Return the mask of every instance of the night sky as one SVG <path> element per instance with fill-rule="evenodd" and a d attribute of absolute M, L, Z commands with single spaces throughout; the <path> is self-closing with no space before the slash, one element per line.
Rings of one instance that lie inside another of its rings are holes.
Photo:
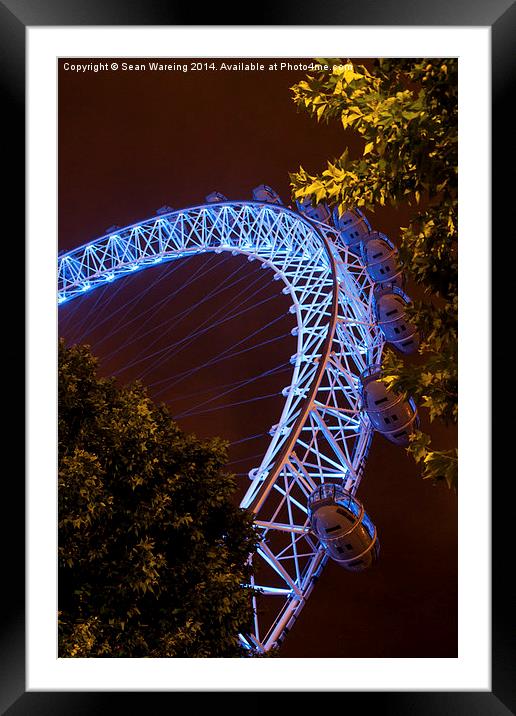
<path fill-rule="evenodd" d="M 362 142 L 337 124 L 318 124 L 294 106 L 289 88 L 305 76 L 303 71 L 226 72 L 200 71 L 122 71 L 120 58 L 118 71 L 82 72 L 64 71 L 65 58 L 59 65 L 59 251 L 69 250 L 102 235 L 113 225 L 123 226 L 152 216 L 164 204 L 178 209 L 203 203 L 206 195 L 216 189 L 232 200 L 252 199 L 252 188 L 264 182 L 277 190 L 286 204 L 290 204 L 289 175 L 301 166 L 315 174 L 349 145 L 353 157 L 362 154 Z M 278 419 L 282 406 L 281 389 L 289 384 L 295 347 L 288 298 L 280 293 L 283 285 L 257 264 L 224 253 L 203 255 L 151 268 L 70 302 L 59 309 L 59 330 L 68 342 L 87 342 L 100 360 L 101 373 L 116 376 L 123 382 L 141 378 L 155 399 L 166 403 L 182 427 L 202 437 L 221 436 L 230 442 L 228 469 L 238 475 L 239 495 L 248 488 L 247 472 L 258 464 L 268 441 L 267 431 Z M 279 654 L 287 657 L 457 657 L 457 496 L 445 487 L 420 480 L 418 468 L 404 450 L 375 435 L 358 495 L 377 527 L 381 544 L 380 562 L 371 570 L 353 575 L 330 561 Z M 383 209 L 368 215 L 373 226 L 395 240 L 410 215 L 407 209 Z M 445 448 L 456 445 L 456 431 L 432 425 L 435 446 Z M 80 58 L 82 64 L 114 61 Z M 421 410 L 422 429 L 429 427 L 425 413 Z M 166 62 L 188 64 L 193 60 L 170 59 Z M 292 64 L 310 60 L 290 59 Z"/>

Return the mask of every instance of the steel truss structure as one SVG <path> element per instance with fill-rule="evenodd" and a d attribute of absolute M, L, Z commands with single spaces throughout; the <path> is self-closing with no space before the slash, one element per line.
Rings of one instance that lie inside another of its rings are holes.
<path fill-rule="evenodd" d="M 369 365 L 380 363 L 384 338 L 376 323 L 373 308 L 373 286 L 358 255 L 341 243 L 337 230 L 326 224 L 311 220 L 280 205 L 252 202 L 224 202 L 193 207 L 160 215 L 116 231 L 58 257 L 58 300 L 59 304 L 146 267 L 198 253 L 228 251 L 262 262 L 262 268 L 272 270 L 293 302 L 290 309 L 296 321 L 297 350 L 290 360 L 293 366 L 291 383 L 282 391 L 285 401 L 277 424 L 270 429 L 271 440 L 260 464 L 249 473 L 250 485 L 240 506 L 252 511 L 262 537 L 253 566 L 252 584 L 261 595 L 254 598 L 254 632 L 240 636 L 244 646 L 263 652 L 280 643 L 300 613 L 327 559 L 324 549 L 310 531 L 307 513 L 307 497 L 319 484 L 332 480 L 354 494 L 358 487 L 372 436 L 372 427 L 366 414 L 361 410 L 360 375 Z"/>

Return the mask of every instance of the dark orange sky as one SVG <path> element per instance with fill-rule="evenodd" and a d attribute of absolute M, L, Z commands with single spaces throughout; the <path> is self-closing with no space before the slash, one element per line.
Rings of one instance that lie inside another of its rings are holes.
<path fill-rule="evenodd" d="M 122 71 L 80 72 L 65 71 L 63 58 L 59 68 L 59 250 L 68 250 L 100 236 L 114 223 L 121 226 L 149 217 L 164 203 L 178 209 L 203 202 L 207 193 L 218 189 L 230 199 L 250 199 L 254 186 L 267 182 L 279 192 L 286 204 L 290 201 L 288 173 L 302 165 L 314 174 L 348 145 L 356 156 L 363 144 L 338 125 L 317 124 L 305 114 L 297 113 L 288 88 L 305 76 L 303 72 Z M 205 412 L 179 418 L 180 425 L 203 436 L 218 434 L 234 442 L 258 435 L 230 447 L 231 470 L 244 473 L 259 463 L 255 458 L 268 442 L 265 434 L 279 414 L 282 388 L 288 384 L 288 359 L 295 350 L 289 304 L 266 271 L 232 256 L 200 257 L 145 271 L 72 302 L 60 309 L 60 333 L 68 340 L 89 342 L 105 373 L 117 373 L 123 381 L 141 377 L 155 397 L 168 403 L 173 414 L 181 415 L 214 396 L 235 380 L 250 381 L 239 390 L 202 406 Z M 404 451 L 376 434 L 358 495 L 378 528 L 381 544 L 380 564 L 368 572 L 353 574 L 329 563 L 280 653 L 287 657 L 452 657 L 457 655 L 457 497 L 442 485 L 435 487 L 419 478 L 417 467 Z M 406 225 L 408 212 L 384 209 L 368 216 L 373 225 L 396 241 L 400 225 Z M 215 361 L 217 354 L 240 342 L 247 350 L 228 361 Z M 450 446 L 456 437 L 451 431 L 435 430 L 437 445 Z M 218 324 L 190 343 L 186 338 L 209 322 Z M 80 64 L 124 61 L 118 58 L 80 59 Z M 255 382 L 252 377 L 273 370 L 277 371 Z M 189 64 L 191 60 L 171 59 L 171 63 Z M 229 310 L 236 318 L 222 323 Z"/>

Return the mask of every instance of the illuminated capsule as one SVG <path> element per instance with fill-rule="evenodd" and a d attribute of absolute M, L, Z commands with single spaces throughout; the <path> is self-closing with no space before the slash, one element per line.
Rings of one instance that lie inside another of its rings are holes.
<path fill-rule="evenodd" d="M 328 555 L 347 570 L 360 571 L 370 566 L 378 559 L 379 551 L 379 544 L 376 529 L 364 510 L 363 505 L 340 485 L 331 483 L 324 483 L 316 488 L 309 497 L 308 502 L 309 518 L 312 531 L 319 539 Z"/>
<path fill-rule="evenodd" d="M 172 207 L 168 205 L 164 205 L 155 211 L 157 215 L 162 215 L 174 211 L 173 207 Z"/>
<path fill-rule="evenodd" d="M 317 221 L 329 224 L 331 219 L 332 214 L 327 204 L 323 202 L 313 206 L 309 198 L 306 197 L 300 200 L 296 200 L 296 204 L 299 212 L 308 218 Z"/>
<path fill-rule="evenodd" d="M 406 315 L 406 306 L 410 303 L 410 299 L 397 287 L 388 288 L 380 285 L 374 290 L 374 309 L 377 322 L 381 329 L 387 342 L 391 344 L 402 353 L 407 354 L 414 352 L 419 344 L 419 333 L 414 324 L 409 321 Z"/>
<path fill-rule="evenodd" d="M 107 235 L 108 234 L 113 233 L 118 230 L 121 229 L 121 226 L 115 224 L 110 226 L 105 230 Z"/>
<path fill-rule="evenodd" d="M 227 197 L 221 193 L 216 191 L 214 191 L 206 196 L 205 199 L 206 203 L 215 203 L 224 202 L 228 201 Z"/>
<path fill-rule="evenodd" d="M 347 210 L 340 215 L 337 206 L 333 211 L 333 223 L 338 232 L 342 241 L 348 248 L 357 249 L 362 241 L 368 236 L 371 228 L 369 223 L 361 211 L 357 209 Z"/>
<path fill-rule="evenodd" d="M 362 260 L 371 279 L 377 283 L 387 283 L 401 287 L 403 279 L 401 269 L 401 264 L 399 260 L 397 248 L 385 235 L 379 232 L 373 231 L 363 242 L 361 248 Z"/>
<path fill-rule="evenodd" d="M 280 197 L 276 191 L 270 187 L 263 184 L 258 186 L 253 189 L 253 199 L 256 201 L 265 202 L 275 204 L 284 205 Z"/>
<path fill-rule="evenodd" d="M 379 366 L 372 366 L 361 375 L 362 391 L 362 407 L 367 414 L 374 428 L 392 442 L 401 446 L 407 446 L 409 442 L 409 436 L 418 426 L 417 409 L 412 398 L 405 400 L 403 395 L 399 395 L 388 389 L 381 379 L 381 372 Z"/>

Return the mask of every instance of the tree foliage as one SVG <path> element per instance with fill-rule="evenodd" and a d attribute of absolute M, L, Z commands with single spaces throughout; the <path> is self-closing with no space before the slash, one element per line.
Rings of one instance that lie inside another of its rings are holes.
<path fill-rule="evenodd" d="M 255 551 L 257 539 L 251 516 L 231 503 L 235 487 L 234 478 L 223 470 L 227 460 L 225 443 L 217 439 L 204 442 L 191 435 L 184 434 L 172 420 L 165 406 L 154 405 L 140 384 L 119 387 L 113 378 L 100 378 L 97 373 L 97 362 L 86 346 L 66 347 L 62 340 L 59 345 L 59 656 L 104 657 L 229 657 L 245 655 L 238 644 L 238 633 L 252 627 L 251 589 L 243 586 L 249 579 L 248 555 Z"/>
<path fill-rule="evenodd" d="M 457 422 L 457 171 L 457 61 L 453 59 L 381 59 L 375 61 L 372 69 L 336 60 L 318 60 L 331 69 L 309 77 L 292 87 L 294 103 L 319 121 L 339 121 L 345 130 L 359 135 L 363 141 L 363 155 L 352 159 L 347 148 L 318 175 L 312 177 L 302 167 L 290 176 L 294 199 L 310 197 L 313 204 L 324 201 L 342 211 L 354 206 L 373 212 L 378 205 L 396 207 L 407 204 L 412 210 L 410 224 L 400 229 L 399 248 L 406 272 L 422 289 L 424 298 L 413 302 L 409 310 L 423 337 L 419 351 L 422 357 L 417 366 L 403 362 L 392 349 L 386 350 L 383 364 L 389 385 L 396 390 L 413 395 L 429 412 L 430 421 L 437 419 L 449 424 Z M 457 485 L 457 452 L 431 450 L 429 437 L 418 431 L 413 437 L 408 451 L 423 465 L 423 477 L 435 480 L 445 479 L 450 487 Z"/>

